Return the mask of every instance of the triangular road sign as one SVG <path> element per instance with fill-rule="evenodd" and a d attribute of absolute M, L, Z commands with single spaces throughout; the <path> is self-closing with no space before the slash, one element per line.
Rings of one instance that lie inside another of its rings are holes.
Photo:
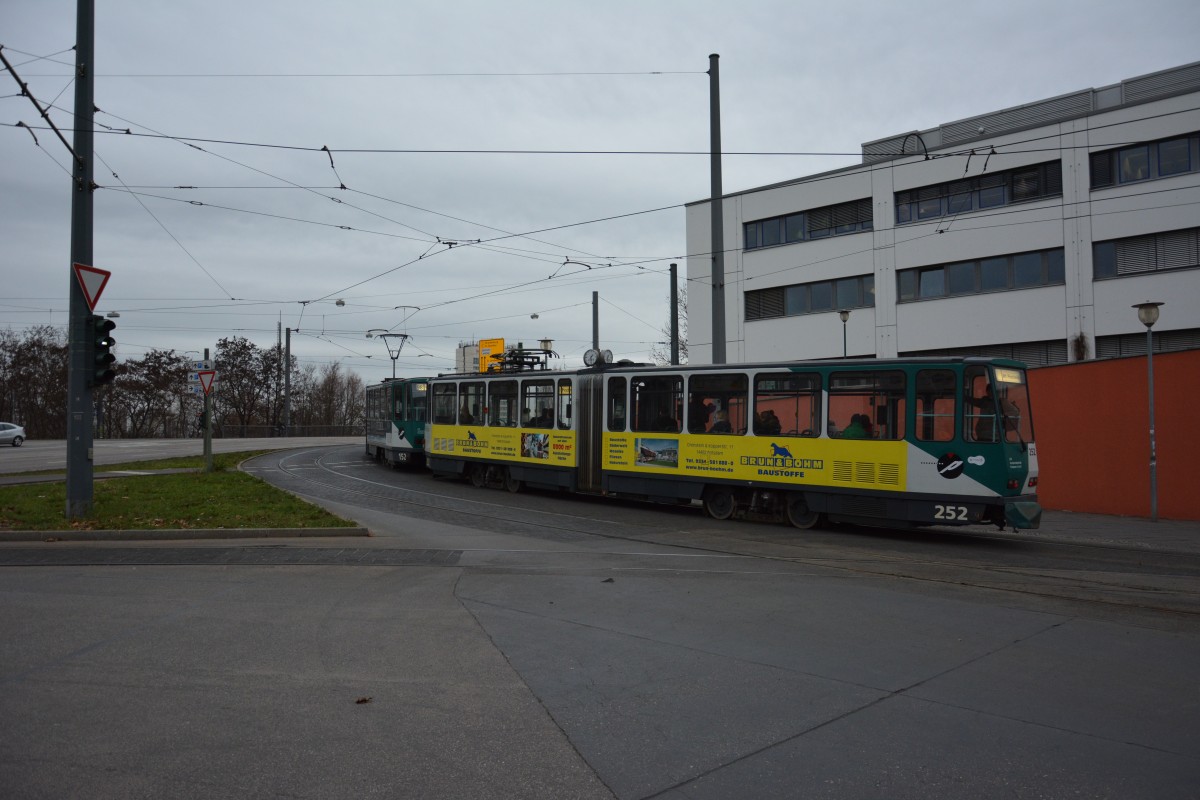
<path fill-rule="evenodd" d="M 204 394 L 210 394 L 216 374 L 216 370 L 202 370 L 197 373 L 203 390 Z"/>
<path fill-rule="evenodd" d="M 90 311 L 94 311 L 97 302 L 112 272 L 78 263 L 72 263 L 73 270 L 81 287 Z"/>

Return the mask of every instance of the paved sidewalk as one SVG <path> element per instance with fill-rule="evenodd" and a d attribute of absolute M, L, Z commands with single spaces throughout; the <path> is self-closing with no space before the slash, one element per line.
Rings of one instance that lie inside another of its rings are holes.
<path fill-rule="evenodd" d="M 1016 538 L 1034 538 L 1038 540 L 1095 545 L 1099 544 L 1131 549 L 1140 549 L 1187 554 L 1200 554 L 1200 521 L 1161 520 L 1153 522 L 1147 518 L 1118 516 L 1047 510 L 1043 514 L 1039 530 L 1008 532 Z"/>

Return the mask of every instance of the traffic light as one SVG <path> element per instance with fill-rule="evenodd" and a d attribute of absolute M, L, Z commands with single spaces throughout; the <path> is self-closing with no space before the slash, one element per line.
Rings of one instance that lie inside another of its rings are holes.
<path fill-rule="evenodd" d="M 91 356 L 91 374 L 88 382 L 90 386 L 97 386 L 110 383 L 115 377 L 115 372 L 112 366 L 116 359 L 115 355 L 111 352 L 116 343 L 110 332 L 117 326 L 112 320 L 98 315 L 89 315 L 87 326 Z"/>

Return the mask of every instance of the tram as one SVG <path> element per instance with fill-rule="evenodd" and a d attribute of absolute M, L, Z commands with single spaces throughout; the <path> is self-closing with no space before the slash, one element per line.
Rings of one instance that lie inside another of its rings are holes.
<path fill-rule="evenodd" d="M 700 501 L 710 517 L 768 516 L 804 529 L 825 521 L 887 526 L 992 524 L 1020 528 L 1038 528 L 1041 512 L 1036 495 L 1038 470 L 1026 366 L 1011 360 L 972 357 L 850 360 L 693 366 L 654 366 L 612 361 L 608 352 L 588 351 L 585 369 L 554 371 L 525 351 L 496 372 L 448 375 L 428 379 L 430 410 L 424 436 L 427 466 L 437 475 L 464 477 L 478 486 L 502 486 L 513 492 L 527 486 L 668 502 Z"/>
<path fill-rule="evenodd" d="M 406 464 L 419 465 L 423 464 L 429 377 L 387 379 L 379 384 L 368 387 L 366 391 L 366 454 L 382 463 L 393 465 Z"/>

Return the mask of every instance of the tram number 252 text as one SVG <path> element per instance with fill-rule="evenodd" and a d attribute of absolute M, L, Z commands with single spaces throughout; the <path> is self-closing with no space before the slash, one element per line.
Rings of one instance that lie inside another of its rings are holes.
<path fill-rule="evenodd" d="M 934 518 L 941 520 L 968 521 L 968 511 L 967 506 L 934 504 Z"/>

